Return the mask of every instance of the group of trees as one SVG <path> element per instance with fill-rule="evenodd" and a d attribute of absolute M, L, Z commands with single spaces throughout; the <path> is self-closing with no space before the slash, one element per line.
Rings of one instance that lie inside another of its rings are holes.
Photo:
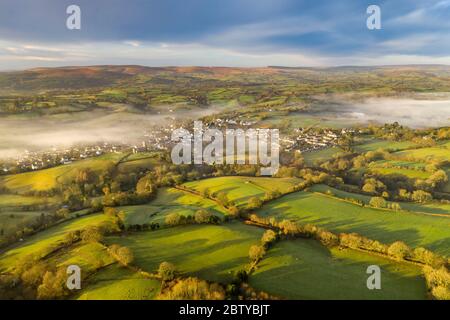
<path fill-rule="evenodd" d="M 163 282 L 160 293 L 157 297 L 157 299 L 166 300 L 205 300 L 203 299 L 212 300 L 224 300 L 226 296 L 226 291 L 220 284 L 207 282 L 207 281 L 192 277 L 184 278 L 179 278 L 176 266 L 167 261 L 160 263 L 157 271 L 157 275 Z"/>
<path fill-rule="evenodd" d="M 384 197 L 372 197 L 369 202 L 369 205 L 376 208 L 385 208 L 390 209 L 395 211 L 399 211 L 402 210 L 401 206 L 399 203 L 395 202 L 387 202 Z"/>
<path fill-rule="evenodd" d="M 250 272 L 263 257 L 266 253 L 266 252 L 270 247 L 278 238 L 278 236 L 276 232 L 270 229 L 269 229 L 264 232 L 264 233 L 260 241 L 260 244 L 252 245 L 249 250 L 249 256 L 251 263 L 250 268 Z"/>
<path fill-rule="evenodd" d="M 426 265 L 423 270 L 428 287 L 431 295 L 434 299 L 443 300 L 450 300 L 450 273 L 448 269 L 444 267 L 438 268 L 433 268 Z"/>
<path fill-rule="evenodd" d="M 170 226 L 174 226 L 186 224 L 219 224 L 221 221 L 220 217 L 219 217 L 204 209 L 198 209 L 194 215 L 187 215 L 185 216 L 178 213 L 172 213 L 168 214 L 165 218 L 165 223 Z"/>
<path fill-rule="evenodd" d="M 0 275 L 0 299 L 61 299 L 69 294 L 66 284 L 67 279 L 66 266 L 61 266 L 57 267 L 43 261 L 32 255 L 25 257 L 18 261 L 17 266 L 11 274 Z"/>
<path fill-rule="evenodd" d="M 189 277 L 182 279 L 178 279 L 171 285 L 164 290 L 158 295 L 157 299 L 166 300 L 224 300 L 226 296 L 226 291 L 220 284 L 207 282 L 207 281 L 198 279 L 198 278 Z"/>
<path fill-rule="evenodd" d="M 112 245 L 108 247 L 108 251 L 112 257 L 124 266 L 127 266 L 131 264 L 134 260 L 134 256 L 132 251 L 128 248 L 124 246 L 121 246 L 117 244 L 112 244 Z"/>

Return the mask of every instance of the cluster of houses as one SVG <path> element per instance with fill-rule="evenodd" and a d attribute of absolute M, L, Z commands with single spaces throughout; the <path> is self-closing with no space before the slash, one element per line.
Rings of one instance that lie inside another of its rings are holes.
<path fill-rule="evenodd" d="M 48 150 L 36 152 L 34 151 L 26 151 L 16 158 L 12 159 L 2 159 L 0 162 L 0 174 L 5 174 L 32 171 L 52 167 L 63 164 L 69 164 L 75 161 L 99 156 L 103 154 L 110 153 L 131 152 L 135 153 L 159 150 L 166 150 L 170 144 L 172 131 L 176 128 L 173 123 L 163 127 L 155 127 L 143 134 L 142 138 L 138 139 L 138 142 L 126 143 L 99 142 L 94 144 L 83 145 L 79 145 L 68 148 L 60 148 L 54 147 Z"/>
<path fill-rule="evenodd" d="M 280 141 L 282 148 L 286 151 L 298 151 L 305 152 L 317 150 L 337 145 L 339 137 L 347 133 L 353 129 L 343 129 L 339 131 L 327 130 L 321 131 L 317 131 L 311 130 L 307 128 L 297 128 L 293 130 L 293 134 L 287 137 L 281 138 Z"/>
<path fill-rule="evenodd" d="M 129 146 L 122 144 L 114 144 L 105 142 L 87 146 L 76 146 L 69 148 L 51 148 L 50 150 L 37 152 L 27 150 L 15 159 L 4 160 L 0 163 L 3 175 L 12 172 L 16 173 L 37 170 L 52 167 L 63 164 L 69 164 L 75 161 L 93 157 L 99 156 L 105 153 L 116 153 Z"/>
<path fill-rule="evenodd" d="M 5 174 L 23 172 L 52 167 L 63 164 L 67 164 L 87 158 L 95 157 L 107 153 L 117 153 L 125 151 L 130 151 L 134 153 L 163 150 L 167 150 L 173 143 L 171 137 L 173 130 L 180 126 L 174 122 L 161 127 L 154 127 L 144 133 L 139 142 L 131 143 L 117 143 L 103 142 L 92 145 L 75 146 L 71 148 L 60 149 L 54 148 L 48 151 L 40 152 L 26 151 L 16 159 L 4 160 L 0 163 L 0 174 Z M 331 130 L 317 131 L 306 128 L 298 128 L 293 130 L 293 133 L 280 138 L 280 146 L 282 150 L 307 152 L 337 145 L 338 140 L 343 134 L 350 133 L 353 129 Z M 220 128 L 224 127 L 229 128 L 237 128 L 250 127 L 257 122 L 245 120 L 216 118 L 210 123 L 205 123 L 204 129 L 210 127 Z"/>
<path fill-rule="evenodd" d="M 231 126 L 236 127 L 248 127 L 253 125 L 257 122 L 256 121 L 244 120 L 239 120 L 231 119 L 225 118 L 227 119 L 218 118 L 213 120 L 215 121 L 210 123 L 206 123 L 206 125 L 213 127 L 219 128 L 223 127 L 227 127 L 227 128 Z"/>

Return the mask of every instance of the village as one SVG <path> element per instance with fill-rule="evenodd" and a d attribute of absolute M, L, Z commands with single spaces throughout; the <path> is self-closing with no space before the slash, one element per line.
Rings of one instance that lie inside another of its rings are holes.
<path fill-rule="evenodd" d="M 26 150 L 16 158 L 4 159 L 0 160 L 0 174 L 3 175 L 38 170 L 62 165 L 89 158 L 100 156 L 104 154 L 126 152 L 137 153 L 153 151 L 161 151 L 168 150 L 173 144 L 171 137 L 173 131 L 184 124 L 174 122 L 163 127 L 154 126 L 145 131 L 140 139 L 130 142 L 114 142 L 100 141 L 96 143 L 82 144 L 69 147 L 54 147 L 48 150 L 40 151 L 34 151 Z M 292 151 L 309 152 L 337 145 L 340 137 L 345 134 L 354 133 L 354 130 L 346 128 L 339 130 L 324 129 L 319 131 L 311 130 L 311 128 L 295 128 L 286 135 L 279 136 L 280 151 Z M 241 129 L 248 128 L 257 123 L 256 121 L 242 120 L 238 120 L 227 118 L 217 118 L 212 121 L 205 123 L 205 128 L 230 129 Z"/>

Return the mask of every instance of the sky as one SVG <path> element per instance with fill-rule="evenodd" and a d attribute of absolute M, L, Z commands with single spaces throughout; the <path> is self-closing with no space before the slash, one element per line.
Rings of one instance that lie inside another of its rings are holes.
<path fill-rule="evenodd" d="M 136 64 L 148 66 L 220 66 L 261 67 L 270 65 L 315 67 L 351 65 L 444 64 L 450 64 L 450 0 L 338 0 L 145 0 L 0 0 L 0 70 L 14 70 L 47 66 L 91 65 L 106 64 Z M 66 26 L 67 15 L 66 10 L 69 5 L 78 5 L 81 10 L 81 30 L 69 30 Z M 381 12 L 381 30 L 369 30 L 365 22 L 370 15 L 366 12 L 368 5 L 379 5 Z"/>

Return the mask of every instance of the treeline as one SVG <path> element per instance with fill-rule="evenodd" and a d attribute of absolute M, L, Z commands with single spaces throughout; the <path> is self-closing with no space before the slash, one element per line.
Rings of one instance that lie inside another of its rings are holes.
<path fill-rule="evenodd" d="M 450 139 L 450 128 L 445 128 L 423 129 L 421 130 L 408 128 L 408 127 L 400 125 L 397 121 L 393 123 L 387 123 L 381 126 L 370 125 L 366 128 L 362 128 L 362 134 L 372 135 L 379 138 L 387 140 L 396 141 L 411 141 L 421 146 L 425 147 L 434 146 L 437 140 L 438 141 Z"/>
<path fill-rule="evenodd" d="M 169 214 L 165 217 L 165 221 L 166 225 L 173 226 L 183 225 L 190 224 L 221 224 L 221 218 L 204 209 L 198 209 L 194 215 L 182 215 L 177 213 L 173 213 Z"/>

